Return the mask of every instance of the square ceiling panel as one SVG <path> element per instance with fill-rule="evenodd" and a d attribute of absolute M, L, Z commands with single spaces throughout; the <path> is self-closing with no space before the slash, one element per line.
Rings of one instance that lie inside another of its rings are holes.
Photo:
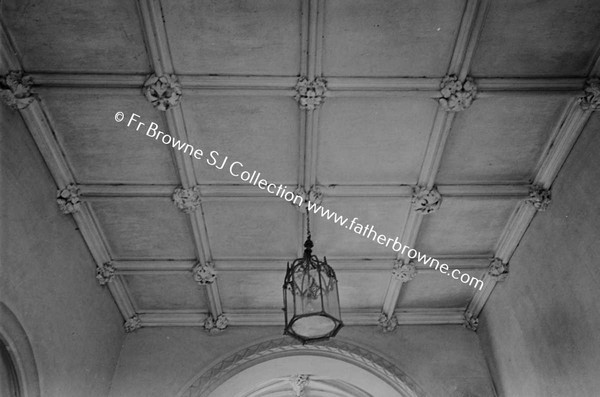
<path fill-rule="evenodd" d="M 515 198 L 451 197 L 444 197 L 440 208 L 434 213 L 424 216 L 415 248 L 428 255 L 464 255 L 491 254 L 510 216 L 515 209 L 519 199 Z"/>
<path fill-rule="evenodd" d="M 597 48 L 600 29 L 600 0 L 547 0 L 543 1 L 521 0 L 491 1 L 483 30 L 481 34 L 471 67 L 471 74 L 475 76 L 521 76 L 541 77 L 550 76 L 585 76 L 589 71 Z"/>
<path fill-rule="evenodd" d="M 168 36 L 178 38 L 169 42 L 176 74 L 204 74 L 297 75 L 299 70 L 301 47 L 301 1 L 262 0 L 254 1 L 206 1 L 186 0 L 174 2 L 163 1 L 162 6 Z"/>
<path fill-rule="evenodd" d="M 219 271 L 219 290 L 222 300 L 223 308 L 226 313 L 229 310 L 260 309 L 281 309 L 282 305 L 282 287 L 285 275 L 285 263 L 282 262 L 281 271 Z"/>
<path fill-rule="evenodd" d="M 371 309 L 380 310 L 383 303 L 386 291 L 391 275 L 391 271 L 363 271 L 335 269 L 338 282 L 340 301 L 342 304 L 342 309 Z M 390 261 L 390 268 L 391 270 L 392 261 Z"/>
<path fill-rule="evenodd" d="M 130 294 L 133 300 L 137 312 L 143 312 L 157 310 L 195 310 L 204 311 L 207 305 L 207 301 L 205 288 L 198 285 L 194 280 L 191 272 L 181 272 L 183 273 L 165 274 L 147 274 L 125 275 L 124 278 Z"/>
<path fill-rule="evenodd" d="M 1 13 L 20 54 L 23 68 L 29 72 L 36 71 L 59 72 L 89 72 L 149 73 L 150 69 L 149 60 L 146 52 L 141 25 L 135 0 L 104 0 L 91 2 L 79 0 L 28 1 L 10 0 L 1 2 Z"/>
<path fill-rule="evenodd" d="M 469 109 L 457 115 L 449 136 L 436 180 L 437 184 L 506 183 L 526 183 L 532 178 L 537 163 L 569 99 L 563 95 L 504 95 L 477 99 Z"/>
<path fill-rule="evenodd" d="M 418 178 L 437 106 L 435 100 L 424 98 L 333 98 L 327 99 L 320 112 L 319 123 L 319 141 L 317 175 L 318 182 L 323 185 L 332 184 L 415 184 Z"/>
<path fill-rule="evenodd" d="M 435 76 L 443 76 L 450 61 L 465 2 L 461 1 L 428 0 L 426 8 L 422 6 L 422 1 L 414 0 L 399 2 L 391 0 L 327 0 L 325 4 L 325 14 L 323 62 L 324 76 L 404 76 L 408 77 Z"/>
<path fill-rule="evenodd" d="M 271 198 L 250 198 L 207 200 L 203 201 L 203 207 L 213 259 L 264 258 L 294 258 L 300 246 L 301 225 L 298 211 L 289 203 L 278 197 Z"/>
<path fill-rule="evenodd" d="M 386 198 L 382 197 L 360 198 L 327 197 L 323 201 L 323 207 L 349 219 L 342 227 L 332 219 L 328 220 L 319 216 L 313 216 L 312 229 L 313 240 L 315 244 L 314 252 L 319 256 L 354 258 L 395 258 L 396 254 L 390 246 L 386 247 L 373 240 L 374 233 L 368 238 L 367 226 L 372 225 L 375 232 L 393 238 L 401 235 L 410 204 L 410 198 Z M 359 218 L 350 230 L 351 222 L 354 217 Z M 362 232 L 357 228 L 359 223 L 362 227 Z"/>
<path fill-rule="evenodd" d="M 165 259 L 182 260 L 195 259 L 196 255 L 192 238 L 191 226 L 188 217 L 176 208 L 170 198 L 160 198 L 137 197 L 133 198 L 84 198 L 89 202 L 107 241 L 113 259 Z"/>
<path fill-rule="evenodd" d="M 92 91 L 83 89 L 39 89 L 43 103 L 49 111 L 51 122 L 58 140 L 64 151 L 78 183 L 177 184 L 179 180 L 168 146 L 145 136 L 143 130 L 144 126 L 138 131 L 134 131 L 138 123 L 127 124 L 132 113 L 138 114 L 141 121 L 158 123 L 160 130 L 167 131 L 162 113 L 155 110 L 141 94 L 139 90 L 127 89 L 96 89 Z M 122 111 L 127 116 L 120 124 L 114 120 L 116 111 Z"/>
<path fill-rule="evenodd" d="M 297 105 L 292 98 L 260 96 L 245 97 L 221 96 L 204 96 L 192 93 L 186 96 L 182 104 L 190 143 L 204 152 L 204 159 L 193 161 L 199 184 L 214 183 L 240 184 L 245 182 L 230 175 L 229 168 L 233 162 L 238 161 L 244 165 L 244 170 L 261 172 L 262 177 L 273 183 L 296 184 L 298 171 L 300 138 L 299 113 Z M 214 150 L 220 154 L 214 158 L 218 160 L 218 166 L 228 156 L 226 167 L 220 170 L 206 163 L 210 158 L 209 153 Z"/>

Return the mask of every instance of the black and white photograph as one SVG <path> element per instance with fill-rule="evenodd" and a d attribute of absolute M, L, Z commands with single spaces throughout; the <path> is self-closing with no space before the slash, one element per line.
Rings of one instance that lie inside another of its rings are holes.
<path fill-rule="evenodd" d="M 0 0 L 0 397 L 600 397 L 600 0 Z"/>

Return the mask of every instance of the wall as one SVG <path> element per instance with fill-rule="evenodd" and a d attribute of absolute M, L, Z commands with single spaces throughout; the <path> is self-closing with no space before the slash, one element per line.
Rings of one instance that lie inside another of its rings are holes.
<path fill-rule="evenodd" d="M 143 328 L 127 336 L 113 382 L 111 397 L 128 397 L 173 396 L 196 375 L 240 349 L 264 340 L 281 337 L 282 327 L 230 327 L 222 335 L 209 336 L 199 328 L 169 327 L 165 328 Z M 384 334 L 376 327 L 347 327 L 342 329 L 337 338 L 365 347 L 393 362 L 419 385 L 429 396 L 474 397 L 493 396 L 491 381 L 476 334 L 456 325 L 438 326 L 402 326 L 393 334 Z"/>
<path fill-rule="evenodd" d="M 107 396 L 123 339 L 122 319 L 108 291 L 100 287 L 95 280 L 95 266 L 87 248 L 71 216 L 61 215 L 55 202 L 56 188 L 39 152 L 18 113 L 0 104 L 0 282 L 0 299 L 17 317 L 30 340 L 37 364 L 43 396 Z"/>
<path fill-rule="evenodd" d="M 504 396 L 598 396 L 600 385 L 598 370 L 600 366 L 600 303 L 598 299 L 600 283 L 600 183 L 600 114 L 596 113 L 583 131 L 554 185 L 552 203 L 547 211 L 536 215 L 510 263 L 510 276 L 505 282 L 497 285 L 482 314 L 480 334 L 498 391 Z"/>

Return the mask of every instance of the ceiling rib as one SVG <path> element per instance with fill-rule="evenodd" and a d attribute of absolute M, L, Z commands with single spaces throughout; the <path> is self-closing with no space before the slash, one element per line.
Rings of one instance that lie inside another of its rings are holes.
<path fill-rule="evenodd" d="M 161 6 L 159 0 L 141 0 L 138 2 L 149 53 L 152 61 L 152 65 L 157 76 L 174 73 L 173 65 Z M 205 264 L 211 261 L 211 254 L 203 212 L 201 204 L 199 209 L 190 213 L 189 217 L 192 228 L 193 239 L 199 263 Z M 185 142 L 189 142 L 185 126 L 183 111 L 180 105 L 165 111 L 168 130 L 174 138 Z M 172 148 L 171 153 L 175 160 L 182 185 L 185 189 L 196 185 L 196 178 L 191 158 Z M 223 314 L 220 296 L 218 290 L 218 280 L 205 285 L 211 314 L 215 319 Z M 142 318 L 142 325 L 145 325 Z"/>
<path fill-rule="evenodd" d="M 27 107 L 19 111 L 39 150 L 56 184 L 59 189 L 76 182 L 73 174 L 56 139 L 45 113 L 39 101 L 35 100 Z M 84 201 L 80 211 L 73 213 L 73 217 L 89 249 L 96 266 L 100 267 L 111 260 L 109 252 L 90 209 Z M 121 276 L 116 276 L 107 285 L 124 319 L 129 319 L 135 315 L 134 307 Z M 0 49 L 1 57 L 6 60 L 9 67 L 22 72 L 21 66 L 15 51 L 6 33 L 3 23 L 0 22 L 0 41 L 4 44 Z"/>
<path fill-rule="evenodd" d="M 469 68 L 474 49 L 478 40 L 480 32 L 488 7 L 488 0 L 468 0 L 466 3 L 450 63 L 448 67 L 447 75 L 458 74 L 461 81 L 465 79 Z M 417 184 L 430 190 L 434 185 L 436 176 L 449 132 L 455 115 L 453 112 L 448 112 L 438 106 Z M 382 312 L 388 320 L 391 320 L 398 304 L 398 300 L 404 281 L 391 275 L 386 294 L 383 303 Z M 422 215 L 409 208 L 406 222 L 401 236 L 403 244 L 414 248 L 422 221 Z M 398 253 L 397 260 L 409 263 L 408 251 L 404 254 Z M 402 321 L 398 317 L 396 321 Z"/>

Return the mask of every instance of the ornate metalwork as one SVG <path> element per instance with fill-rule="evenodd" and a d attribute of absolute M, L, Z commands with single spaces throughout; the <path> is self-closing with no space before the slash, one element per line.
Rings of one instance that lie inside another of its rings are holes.
<path fill-rule="evenodd" d="M 177 106 L 180 102 L 182 94 L 181 86 L 176 76 L 167 74 L 159 76 L 152 74 L 145 82 L 143 88 L 144 95 L 153 106 L 159 110 L 164 111 Z"/>
<path fill-rule="evenodd" d="M 203 285 L 211 284 L 217 279 L 217 274 L 212 263 L 208 262 L 204 264 L 198 262 L 192 270 L 193 275 L 194 279 L 198 284 Z"/>
<path fill-rule="evenodd" d="M 440 90 L 441 98 L 437 99 L 443 109 L 449 112 L 456 112 L 465 110 L 471 105 L 477 94 L 477 88 L 473 78 L 467 77 L 464 81 L 460 81 L 456 75 L 447 75 L 442 79 L 440 86 Z"/>
<path fill-rule="evenodd" d="M 133 332 L 138 329 L 142 327 L 141 321 L 137 315 L 134 315 L 128 319 L 124 324 L 125 332 L 129 333 Z"/>
<path fill-rule="evenodd" d="M 114 277 L 116 269 L 115 268 L 110 261 L 97 266 L 96 271 L 96 278 L 99 284 L 103 286 L 109 283 Z"/>
<path fill-rule="evenodd" d="M 590 110 L 594 111 L 600 109 L 600 78 L 595 77 L 587 80 L 584 89 L 584 96 L 580 97 L 578 101 L 580 106 L 582 110 Z"/>
<path fill-rule="evenodd" d="M 76 212 L 80 210 L 81 204 L 81 200 L 79 194 L 79 187 L 75 184 L 71 183 L 62 189 L 58 189 L 57 194 L 57 203 L 60 209 L 63 214 L 71 214 Z"/>
<path fill-rule="evenodd" d="M 194 212 L 201 206 L 200 186 L 199 185 L 189 188 L 178 187 L 173 191 L 172 199 L 176 206 L 183 212 L 188 214 Z"/>
<path fill-rule="evenodd" d="M 551 201 L 551 191 L 540 186 L 534 186 L 536 185 L 530 187 L 529 198 L 525 199 L 527 203 L 532 205 L 537 211 L 545 211 L 548 207 Z"/>
<path fill-rule="evenodd" d="M 392 276 L 396 279 L 405 282 L 411 281 L 415 277 L 417 273 L 417 269 L 415 265 L 413 260 L 411 260 L 407 263 L 404 263 L 404 260 L 400 259 L 401 260 L 396 260 L 394 266 L 392 270 Z"/>
<path fill-rule="evenodd" d="M 210 334 L 216 334 L 221 332 L 226 329 L 229 323 L 227 316 L 224 313 L 219 315 L 216 319 L 210 313 L 206 318 L 203 325 L 205 330 Z"/>
<path fill-rule="evenodd" d="M 440 206 L 442 201 L 442 197 L 436 187 L 429 189 L 425 187 L 417 186 L 413 188 L 413 193 L 411 203 L 414 211 L 423 215 L 432 213 L 436 211 Z"/>
<path fill-rule="evenodd" d="M 487 273 L 498 281 L 504 281 L 507 277 L 509 272 L 509 268 L 507 263 L 503 263 L 501 259 L 495 257 L 491 262 L 488 268 Z"/>
<path fill-rule="evenodd" d="M 23 73 L 19 71 L 11 71 L 7 74 L 0 77 L 0 98 L 11 108 L 16 110 L 19 109 L 24 109 L 28 106 L 35 100 L 35 96 L 31 91 L 31 87 L 33 83 L 31 76 L 23 75 Z"/>
<path fill-rule="evenodd" d="M 310 110 L 314 110 L 324 101 L 324 97 L 326 90 L 326 82 L 323 78 L 317 77 L 311 81 L 306 77 L 301 77 L 298 81 L 295 88 L 296 92 L 295 98 L 301 109 Z"/>
<path fill-rule="evenodd" d="M 394 331 L 397 327 L 398 326 L 398 322 L 397 318 L 395 314 L 391 316 L 388 317 L 388 315 L 382 312 L 378 320 L 378 324 L 382 329 L 383 332 L 386 333 Z"/>

